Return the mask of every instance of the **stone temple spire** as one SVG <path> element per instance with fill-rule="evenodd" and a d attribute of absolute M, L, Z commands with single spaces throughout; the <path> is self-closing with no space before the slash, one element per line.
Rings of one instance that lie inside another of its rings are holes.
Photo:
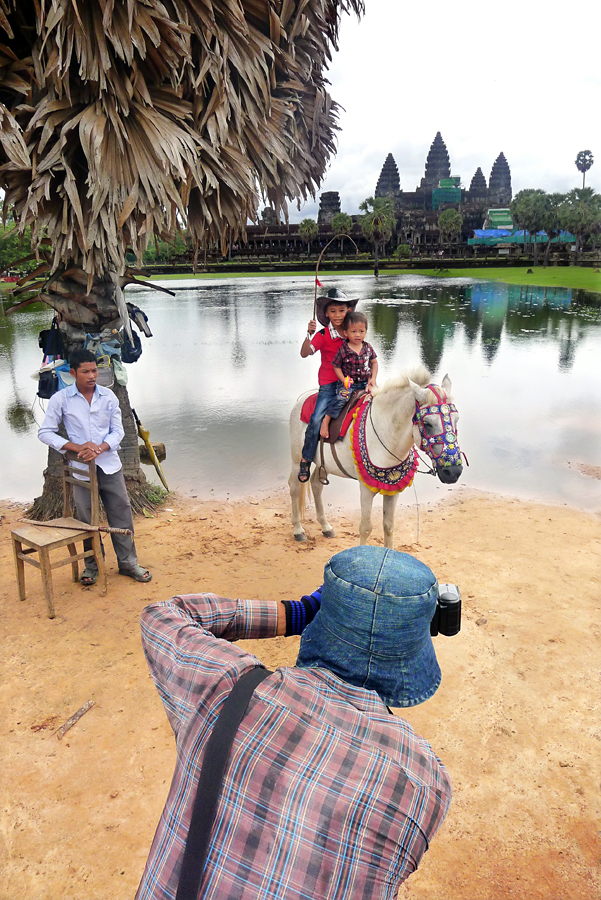
<path fill-rule="evenodd" d="M 509 206 L 512 198 L 511 176 L 509 165 L 502 151 L 493 164 L 489 181 L 489 200 L 501 206 Z"/>
<path fill-rule="evenodd" d="M 436 188 L 441 178 L 449 178 L 451 172 L 450 161 L 446 146 L 440 132 L 437 132 L 429 151 L 426 162 L 425 173 L 420 185 L 421 188 Z"/>
<path fill-rule="evenodd" d="M 375 197 L 389 197 L 394 199 L 400 195 L 400 178 L 397 165 L 391 153 L 389 153 L 385 161 L 380 174 L 375 191 Z"/>
<path fill-rule="evenodd" d="M 488 192 L 487 187 L 486 180 L 481 168 L 482 167 L 478 167 L 472 179 L 469 190 L 470 194 L 481 197 L 486 197 Z"/>

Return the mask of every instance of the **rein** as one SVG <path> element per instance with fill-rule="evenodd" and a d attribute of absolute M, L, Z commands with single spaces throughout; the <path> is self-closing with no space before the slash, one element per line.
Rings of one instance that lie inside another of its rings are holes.
<path fill-rule="evenodd" d="M 384 444 L 377 431 L 373 422 L 371 407 L 371 400 L 369 411 L 370 423 L 376 437 L 382 446 L 389 454 L 400 462 L 405 462 L 398 457 Z M 425 470 L 416 469 L 416 472 L 423 474 L 436 475 L 436 470 L 433 466 L 428 467 L 428 462 L 421 457 L 418 452 L 419 460 L 426 466 Z"/>
<path fill-rule="evenodd" d="M 373 492 L 391 495 L 398 494 L 413 482 L 414 475 L 418 465 L 417 449 L 413 445 L 404 461 L 399 459 L 399 464 L 389 467 L 380 467 L 373 464 L 369 456 L 366 439 L 366 432 L 367 414 L 371 412 L 371 399 L 357 408 L 353 416 L 353 423 L 351 433 L 351 450 L 360 481 Z M 392 454 L 397 461 L 399 458 Z"/>

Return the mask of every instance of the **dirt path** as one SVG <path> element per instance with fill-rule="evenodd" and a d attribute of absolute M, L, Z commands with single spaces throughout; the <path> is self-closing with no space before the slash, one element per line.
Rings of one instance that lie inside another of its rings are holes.
<path fill-rule="evenodd" d="M 425 900 L 489 900 L 509 896 L 518 900 L 594 900 L 600 896 L 599 790 L 601 782 L 600 654 L 601 528 L 600 518 L 564 507 L 549 507 L 464 492 L 457 501 L 422 510 L 419 545 L 414 543 L 415 516 L 401 513 L 395 547 L 413 553 L 432 567 L 440 580 L 459 583 L 464 601 L 463 628 L 457 637 L 435 639 L 444 681 L 434 699 L 403 714 L 432 744 L 451 772 L 455 793 L 449 817 L 417 874 L 404 885 L 399 896 Z M 2 638 L 1 797 L 2 871 L 0 900 L 126 900 L 133 897 L 170 782 L 174 761 L 173 738 L 140 649 L 138 615 L 145 603 L 184 591 L 212 590 L 227 596 L 296 597 L 320 584 L 326 558 L 359 540 L 355 517 L 332 515 L 338 536 L 328 542 L 311 521 L 305 546 L 292 541 L 287 497 L 282 490 L 267 501 L 230 504 L 173 500 L 170 509 L 136 523 L 140 561 L 152 568 L 154 581 L 145 587 L 118 576 L 112 549 L 108 549 L 109 595 L 71 583 L 69 566 L 54 573 L 57 618 L 48 620 L 37 573 L 27 568 L 28 600 L 17 601 L 9 531 L 23 509 L 1 503 L 0 550 Z M 269 667 L 294 663 L 299 639 L 280 638 L 251 645 Z M 59 742 L 52 732 L 90 698 L 96 704 Z"/>

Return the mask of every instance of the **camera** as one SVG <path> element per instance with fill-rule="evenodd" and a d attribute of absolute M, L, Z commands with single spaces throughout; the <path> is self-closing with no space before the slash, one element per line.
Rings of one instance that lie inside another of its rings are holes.
<path fill-rule="evenodd" d="M 437 600 L 435 612 L 430 624 L 430 632 L 431 636 L 436 636 L 440 633 L 446 636 L 452 636 L 458 633 L 461 627 L 461 596 L 458 587 L 453 584 L 439 584 Z"/>

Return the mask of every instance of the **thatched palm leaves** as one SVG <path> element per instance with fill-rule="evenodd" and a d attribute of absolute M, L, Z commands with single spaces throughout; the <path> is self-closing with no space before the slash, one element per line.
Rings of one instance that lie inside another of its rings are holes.
<path fill-rule="evenodd" d="M 8 44 L 0 57 L 1 139 L 6 161 L 2 169 L 7 204 L 13 208 L 20 227 L 32 226 L 34 246 L 47 236 L 52 246 L 51 269 L 67 260 L 79 262 L 88 274 L 104 274 L 110 266 L 123 275 L 126 248 L 130 247 L 139 259 L 151 235 L 169 238 L 184 219 L 196 241 L 222 239 L 244 229 L 247 217 L 255 215 L 259 190 L 279 214 L 288 198 L 302 197 L 316 188 L 335 145 L 336 109 L 325 89 L 323 71 L 337 38 L 340 11 L 350 9 L 361 12 L 362 0 L 230 0 L 176 0 L 162 3 L 158 0 L 0 0 L 0 25 L 7 32 Z"/>
<path fill-rule="evenodd" d="M 0 0 L 0 27 L 5 33 L 5 44 L 0 46 L 0 180 L 5 192 L 5 212 L 11 211 L 20 232 L 29 226 L 40 266 L 30 283 L 48 304 L 60 309 L 73 330 L 67 337 L 73 342 L 91 327 L 98 330 L 123 314 L 121 291 L 126 275 L 125 254 L 129 248 L 139 260 L 151 237 L 169 240 L 185 222 L 196 245 L 235 238 L 255 214 L 260 196 L 284 216 L 286 200 L 315 192 L 333 150 L 338 110 L 325 89 L 324 71 L 338 37 L 340 15 L 347 11 L 362 12 L 364 0 Z"/>

